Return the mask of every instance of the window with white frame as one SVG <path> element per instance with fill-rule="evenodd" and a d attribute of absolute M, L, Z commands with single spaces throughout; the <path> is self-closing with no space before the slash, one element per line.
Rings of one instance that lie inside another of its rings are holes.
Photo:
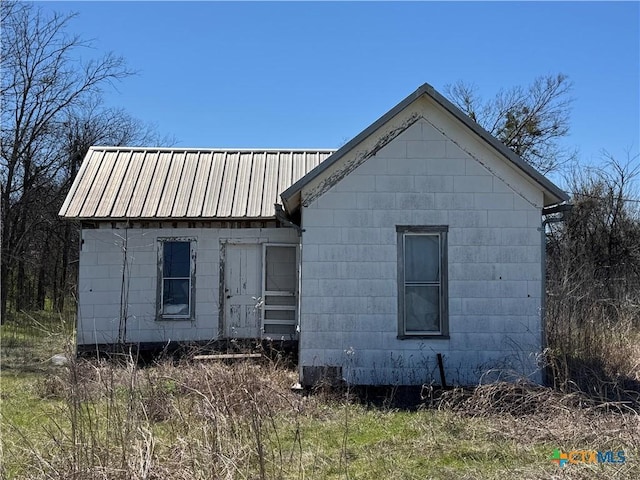
<path fill-rule="evenodd" d="M 398 258 L 398 329 L 400 339 L 418 336 L 443 337 L 448 336 L 447 255 L 447 226 L 397 226 Z"/>
<path fill-rule="evenodd" d="M 158 319 L 194 319 L 195 268 L 195 240 L 180 238 L 159 238 L 158 260 Z"/>

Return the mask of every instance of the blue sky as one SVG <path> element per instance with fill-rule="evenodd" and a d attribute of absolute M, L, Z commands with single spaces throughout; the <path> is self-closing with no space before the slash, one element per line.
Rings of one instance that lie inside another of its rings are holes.
<path fill-rule="evenodd" d="M 640 6 L 639 2 L 447 3 L 425 2 L 326 3 L 164 2 L 41 2 L 45 9 L 79 13 L 70 25 L 70 31 L 95 40 L 95 49 L 83 53 L 88 56 L 110 51 L 123 56 L 138 74 L 117 84 L 117 89 L 104 92 L 107 106 L 123 107 L 134 116 L 156 124 L 160 133 L 174 135 L 181 147 L 339 147 L 426 81 L 442 92 L 444 85 L 462 80 L 476 84 L 481 94 L 492 96 L 499 88 L 527 84 L 540 75 L 564 73 L 574 82 L 571 134 L 564 142 L 565 146 L 578 148 L 581 162 L 597 163 L 603 148 L 622 158 L 628 149 L 637 154 L 640 141 Z"/>

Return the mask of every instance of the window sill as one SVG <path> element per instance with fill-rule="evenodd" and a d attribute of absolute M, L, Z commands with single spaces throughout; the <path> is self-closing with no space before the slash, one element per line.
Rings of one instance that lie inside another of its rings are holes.
<path fill-rule="evenodd" d="M 156 321 L 191 321 L 196 320 L 190 316 L 160 316 L 156 318 Z"/>
<path fill-rule="evenodd" d="M 396 339 L 402 340 L 406 340 L 417 339 L 422 340 L 426 339 L 441 340 L 447 340 L 451 337 L 447 334 L 441 334 L 427 335 L 423 334 L 409 335 L 404 335 L 398 335 Z"/>

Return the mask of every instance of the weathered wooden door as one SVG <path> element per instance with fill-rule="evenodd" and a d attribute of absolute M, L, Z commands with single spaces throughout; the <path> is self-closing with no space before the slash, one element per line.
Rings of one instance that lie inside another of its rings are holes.
<path fill-rule="evenodd" d="M 225 251 L 225 263 L 224 267 L 225 279 L 225 335 L 229 338 L 260 338 L 260 312 L 257 305 L 260 300 L 261 292 L 261 246 L 256 244 L 227 244 Z"/>

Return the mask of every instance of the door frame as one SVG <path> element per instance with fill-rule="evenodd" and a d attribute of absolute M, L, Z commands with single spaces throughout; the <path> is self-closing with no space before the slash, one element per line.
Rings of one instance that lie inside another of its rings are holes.
<path fill-rule="evenodd" d="M 265 338 L 265 321 L 265 311 L 270 310 L 295 311 L 293 324 L 283 321 L 275 320 L 272 322 L 266 322 L 272 324 L 293 325 L 295 328 L 291 339 L 297 339 L 298 335 L 297 331 L 299 323 L 299 307 L 298 303 L 299 291 L 299 269 L 300 251 L 298 243 L 266 242 L 262 244 L 262 286 L 260 316 L 260 328 L 261 338 Z M 278 291 L 266 291 L 266 249 L 269 247 L 286 247 L 295 249 L 294 273 L 295 289 L 292 295 Z M 288 297 L 293 296 L 294 300 L 293 306 L 279 306 L 279 308 L 270 308 L 266 303 L 266 296 L 277 296 Z"/>

